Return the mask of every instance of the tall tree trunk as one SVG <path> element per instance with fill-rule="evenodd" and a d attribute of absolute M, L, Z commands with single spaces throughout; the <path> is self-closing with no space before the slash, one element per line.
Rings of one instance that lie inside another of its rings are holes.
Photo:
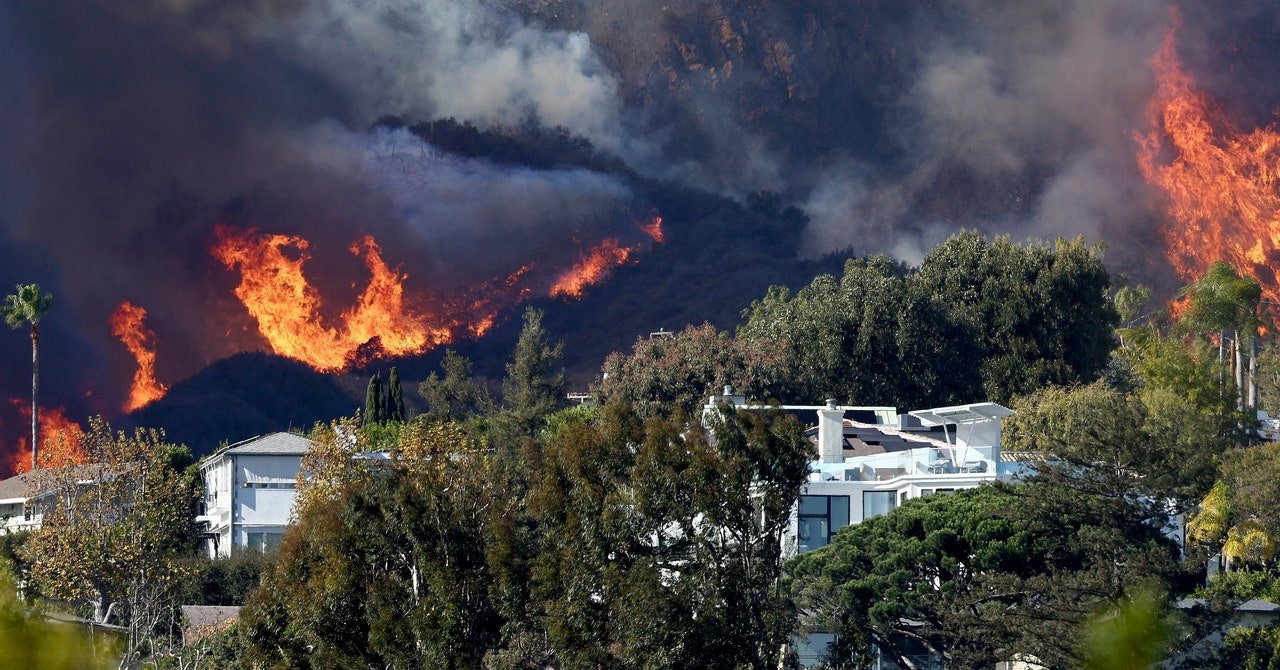
<path fill-rule="evenodd" d="M 1244 353 L 1240 341 L 1240 332 L 1238 329 L 1233 331 L 1233 357 L 1234 379 L 1236 387 L 1236 403 L 1239 410 L 1244 411 L 1246 407 L 1245 398 L 1245 387 L 1243 357 Z"/>
<path fill-rule="evenodd" d="M 31 468 L 33 472 L 38 466 L 38 398 L 39 366 L 39 329 L 34 323 L 31 329 L 33 370 L 32 379 L 32 402 L 31 445 L 32 459 Z"/>
<path fill-rule="evenodd" d="M 1256 376 L 1257 374 L 1257 360 L 1259 352 L 1259 338 L 1256 332 L 1252 332 L 1250 338 L 1250 354 L 1248 368 L 1248 404 L 1250 410 L 1255 416 L 1258 409 L 1258 400 Z"/>

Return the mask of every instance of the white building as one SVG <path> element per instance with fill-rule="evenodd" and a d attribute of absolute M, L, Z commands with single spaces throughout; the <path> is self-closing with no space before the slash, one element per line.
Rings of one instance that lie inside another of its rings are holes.
<path fill-rule="evenodd" d="M 993 402 L 913 411 L 899 416 L 893 407 L 841 407 L 831 402 L 817 411 L 819 424 L 807 433 L 817 442 L 819 457 L 810 467 L 810 478 L 802 492 L 785 546 L 786 554 L 801 553 L 825 546 L 840 528 L 891 511 L 908 499 L 973 487 L 1018 473 L 1021 466 L 1000 458 L 1001 420 L 1013 411 Z M 851 412 L 857 419 L 844 418 Z"/>
<path fill-rule="evenodd" d="M 234 546 L 263 552 L 277 546 L 291 520 L 296 493 L 296 480 L 302 457 L 314 444 L 306 438 L 288 433 L 272 433 L 222 448 L 203 460 L 200 465 L 200 472 L 205 485 L 204 512 L 196 521 L 207 523 L 207 529 L 202 534 L 206 554 L 210 556 L 229 556 Z"/>
<path fill-rule="evenodd" d="M 0 535 L 21 531 L 39 529 L 42 522 L 42 509 L 51 502 L 52 487 L 74 481 L 78 486 L 94 486 L 103 473 L 100 465 L 88 464 L 25 472 L 0 481 Z"/>

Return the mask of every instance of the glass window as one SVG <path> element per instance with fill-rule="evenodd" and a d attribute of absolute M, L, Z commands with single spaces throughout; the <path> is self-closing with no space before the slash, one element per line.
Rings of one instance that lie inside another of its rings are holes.
<path fill-rule="evenodd" d="M 891 511 L 896 507 L 897 495 L 895 491 L 863 491 L 863 519 L 869 518 L 887 513 Z"/>
<path fill-rule="evenodd" d="M 831 536 L 841 528 L 849 524 L 849 496 L 801 496 L 798 507 L 798 550 L 802 553 L 824 546 L 829 543 Z"/>

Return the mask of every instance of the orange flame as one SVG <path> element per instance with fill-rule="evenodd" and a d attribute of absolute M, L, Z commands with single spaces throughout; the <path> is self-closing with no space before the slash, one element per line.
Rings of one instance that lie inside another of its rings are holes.
<path fill-rule="evenodd" d="M 593 247 L 580 261 L 558 277 L 548 293 L 552 297 L 562 297 L 581 298 L 586 287 L 599 282 L 614 268 L 627 263 L 635 249 L 631 247 L 620 246 L 617 239 L 610 238 Z"/>
<path fill-rule="evenodd" d="M 321 371 L 338 371 L 380 356 L 417 354 L 454 341 L 457 333 L 466 332 L 478 337 L 492 326 L 499 311 L 529 294 L 519 283 L 532 264 L 521 268 L 497 285 L 497 279 L 486 282 L 464 297 L 430 312 L 410 303 L 403 287 L 408 276 L 387 265 L 374 238 L 366 236 L 351 245 L 350 252 L 362 257 L 370 273 L 370 280 L 352 308 L 343 312 L 336 327 L 325 326 L 320 315 L 322 300 L 303 272 L 303 265 L 310 257 L 306 239 L 285 235 L 261 235 L 253 230 L 241 232 L 221 224 L 215 231 L 216 242 L 211 251 L 214 257 L 229 269 L 238 270 L 241 281 L 234 291 L 256 322 L 261 333 L 275 353 L 299 360 Z"/>
<path fill-rule="evenodd" d="M 120 304 L 109 320 L 113 333 L 125 346 L 135 358 L 138 368 L 135 372 L 129 397 L 123 408 L 127 412 L 135 410 L 163 397 L 168 390 L 166 386 L 157 381 L 155 374 L 155 334 L 144 325 L 147 314 L 145 309 L 126 300 Z"/>
<path fill-rule="evenodd" d="M 84 463 L 86 459 L 81 441 L 84 432 L 80 425 L 68 419 L 63 408 L 49 408 L 41 407 L 39 419 L 40 454 L 40 467 L 59 467 Z M 31 448 L 29 439 L 25 436 L 18 440 L 18 448 L 10 456 L 7 462 L 9 472 L 15 475 L 30 471 L 31 467 Z M 10 403 L 23 417 L 29 425 L 31 416 L 31 407 L 28 401 L 20 398 L 11 398 Z"/>
<path fill-rule="evenodd" d="M 662 216 L 655 216 L 648 224 L 637 224 L 639 228 L 655 242 L 661 244 L 665 242 L 665 235 L 662 228 L 663 220 Z"/>
<path fill-rule="evenodd" d="M 1184 70 L 1177 55 L 1175 37 L 1182 20 L 1175 7 L 1172 12 L 1174 24 L 1150 62 L 1158 83 L 1156 92 L 1148 107 L 1149 132 L 1136 137 L 1138 166 L 1147 181 L 1164 191 L 1171 221 L 1161 228 L 1170 262 L 1183 279 L 1189 281 L 1203 275 L 1214 261 L 1222 260 L 1260 281 L 1266 301 L 1280 301 L 1275 266 L 1280 258 L 1280 134 L 1275 127 L 1258 128 L 1246 133 L 1238 132 L 1210 102 Z"/>

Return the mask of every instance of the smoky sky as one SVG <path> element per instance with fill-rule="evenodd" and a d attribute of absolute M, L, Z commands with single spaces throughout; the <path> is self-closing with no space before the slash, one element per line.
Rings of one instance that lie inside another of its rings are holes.
<path fill-rule="evenodd" d="M 451 117 L 488 129 L 535 123 L 565 128 L 645 174 L 740 198 L 758 189 L 776 190 L 810 214 L 804 252 L 886 252 L 911 262 L 961 226 L 1038 238 L 1080 234 L 1112 242 L 1111 258 L 1139 262 L 1149 251 L 1156 209 L 1133 164 L 1133 133 L 1141 129 L 1153 82 L 1147 61 L 1171 23 L 1164 1 L 1110 0 L 840 4 L 811 0 L 759 3 L 630 0 L 507 2 L 496 0 L 152 0 L 148 1 L 7 0 L 0 8 L 0 229 L 0 279 L 46 282 L 58 295 L 54 327 L 75 382 L 49 388 L 54 402 L 75 398 L 109 412 L 122 396 L 133 362 L 110 335 L 106 317 L 126 298 L 147 309 L 159 339 L 159 377 L 171 383 L 230 353 L 263 346 L 231 292 L 236 279 L 208 257 L 217 223 L 307 237 L 315 282 L 338 310 L 357 293 L 364 271 L 347 247 L 362 234 L 375 234 L 389 262 L 410 274 L 411 289 L 440 296 L 507 273 L 531 259 L 548 266 L 575 255 L 583 242 L 619 234 L 648 210 L 622 179 L 578 168 L 534 169 L 454 156 L 378 121 L 393 116 L 412 122 Z M 1256 94 L 1273 69 L 1277 11 L 1260 2 L 1224 10 L 1187 1 L 1180 49 L 1206 88 L 1264 122 L 1277 97 Z M 4 338 L 4 389 L 23 388 L 22 337 Z"/>

